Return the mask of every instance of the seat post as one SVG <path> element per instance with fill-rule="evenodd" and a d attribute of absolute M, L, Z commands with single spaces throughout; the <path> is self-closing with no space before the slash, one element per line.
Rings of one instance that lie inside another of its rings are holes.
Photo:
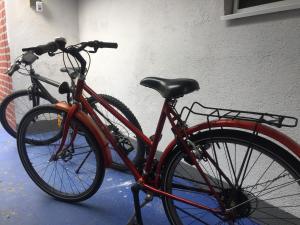
<path fill-rule="evenodd" d="M 166 98 L 162 107 L 160 116 L 155 133 L 152 137 L 153 137 L 152 144 L 147 158 L 146 164 L 143 171 L 144 176 L 147 177 L 148 174 L 151 169 L 152 165 L 152 163 L 154 159 L 158 144 L 161 138 L 162 131 L 165 124 L 166 118 L 167 117 L 166 110 L 168 106 L 169 102 L 168 98 L 167 100 Z"/>

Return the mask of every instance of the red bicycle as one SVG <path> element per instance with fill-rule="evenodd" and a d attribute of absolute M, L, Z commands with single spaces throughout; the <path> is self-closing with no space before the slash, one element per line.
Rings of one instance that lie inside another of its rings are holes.
<path fill-rule="evenodd" d="M 292 117 L 263 113 L 205 107 L 196 102 L 190 107 L 185 107 L 179 112 L 176 108 L 177 99 L 200 88 L 196 80 L 188 79 L 166 79 L 149 77 L 142 80 L 141 85 L 151 88 L 159 92 L 165 99 L 154 136 L 148 137 L 126 119 L 90 88 L 85 82 L 86 61 L 79 52 L 89 49 L 95 53 L 100 48 L 117 48 L 117 44 L 95 41 L 85 42 L 67 47 L 65 40 L 61 38 L 44 46 L 30 48 L 31 51 L 52 54 L 59 50 L 74 57 L 81 66 L 81 74 L 78 80 L 73 105 L 62 102 L 52 105 L 40 106 L 31 110 L 21 121 L 17 137 L 18 150 L 23 166 L 31 178 L 43 191 L 60 200 L 70 202 L 82 201 L 92 196 L 101 185 L 106 168 L 111 165 L 111 149 L 117 152 L 134 176 L 136 183 L 132 186 L 135 208 L 135 215 L 129 223 L 142 225 L 141 208 L 154 197 L 161 197 L 165 211 L 171 224 L 300 224 L 299 214 L 300 192 L 300 146 L 291 139 L 272 127 L 293 127 L 297 125 L 297 119 Z M 147 154 L 144 160 L 134 165 L 123 151 L 124 137 L 112 135 L 111 131 L 93 110 L 83 95 L 83 92 L 90 95 L 148 146 Z M 164 150 L 159 160 L 155 156 L 166 119 L 170 122 L 175 138 Z M 41 139 L 62 132 L 60 140 L 47 145 L 31 145 L 25 142 L 27 137 Z M 191 115 L 202 116 L 207 121 L 193 126 L 187 126 Z M 140 205 L 139 198 L 140 189 L 146 193 L 145 202 Z M 38 128 L 47 122 L 47 128 L 43 131 Z"/>

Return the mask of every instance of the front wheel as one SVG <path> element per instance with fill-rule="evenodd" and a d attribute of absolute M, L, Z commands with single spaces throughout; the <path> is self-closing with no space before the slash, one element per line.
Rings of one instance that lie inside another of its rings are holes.
<path fill-rule="evenodd" d="M 17 137 L 17 143 L 19 156 L 26 171 L 32 180 L 45 192 L 59 200 L 70 202 L 75 202 L 82 201 L 92 196 L 99 188 L 102 182 L 104 176 L 105 168 L 103 153 L 99 147 L 97 142 L 88 129 L 79 121 L 74 118 L 71 118 L 70 127 L 64 147 L 60 154 L 56 157 L 56 153 L 61 142 L 61 135 L 59 135 L 64 124 L 66 112 L 56 109 L 54 105 L 47 105 L 34 108 L 27 113 L 22 120 L 19 127 Z M 54 142 L 41 145 L 30 144 L 25 140 L 30 139 L 43 143 L 43 140 L 50 137 L 59 136 L 60 138 Z"/>
<path fill-rule="evenodd" d="M 219 214 L 197 208 L 169 198 L 163 197 L 164 208 L 171 224 L 175 225 L 204 224 L 300 224 L 300 162 L 287 151 L 270 141 L 252 134 L 235 130 L 213 130 L 196 134 L 191 140 L 199 150 L 193 150 L 197 158 L 197 162 L 206 175 L 216 194 L 214 195 L 205 181 L 187 155 L 178 147 L 174 149 L 167 161 L 162 179 L 164 191 L 198 203 L 204 206 L 221 211 Z"/>

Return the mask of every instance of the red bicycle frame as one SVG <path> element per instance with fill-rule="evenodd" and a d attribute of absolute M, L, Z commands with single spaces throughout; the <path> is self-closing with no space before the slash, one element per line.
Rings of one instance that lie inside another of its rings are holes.
<path fill-rule="evenodd" d="M 214 189 L 207 176 L 197 162 L 194 154 L 183 138 L 184 131 L 180 127 L 176 126 L 175 122 L 178 118 L 177 114 L 171 106 L 172 102 L 167 100 L 164 102 L 153 140 L 144 135 L 141 131 L 132 124 L 100 96 L 99 96 L 89 87 L 85 84 L 84 80 L 79 79 L 77 83 L 77 87 L 75 95 L 75 99 L 78 103 L 68 107 L 69 108 L 65 123 L 61 144 L 56 154 L 59 155 L 63 148 L 68 131 L 71 119 L 79 108 L 79 102 L 92 118 L 98 127 L 103 133 L 107 140 L 112 145 L 133 175 L 139 184 L 146 189 L 158 195 L 167 197 L 193 206 L 202 209 L 216 213 L 224 213 L 224 210 L 210 208 L 189 200 L 163 191 L 159 189 L 160 181 L 159 174 L 155 174 L 155 179 L 150 180 L 149 177 L 157 148 L 166 119 L 171 123 L 172 129 L 178 141 L 182 146 L 184 150 L 188 155 L 202 176 L 207 185 L 210 190 L 200 189 L 199 190 L 213 195 L 219 200 L 219 194 Z M 82 91 L 86 91 L 90 95 L 129 129 L 148 146 L 150 150 L 143 170 L 143 174 L 142 175 L 124 152 L 118 145 L 117 141 L 108 128 L 97 115 L 86 99 L 82 94 Z M 220 170 L 221 174 L 226 177 L 224 173 Z M 231 182 L 228 178 L 227 182 Z"/>
<path fill-rule="evenodd" d="M 164 196 L 193 206 L 202 209 L 215 213 L 226 214 L 225 208 L 221 201 L 218 202 L 221 204 L 222 210 L 207 207 L 190 200 L 165 192 L 159 189 L 160 185 L 160 174 L 162 166 L 169 154 L 176 145 L 180 144 L 183 150 L 189 157 L 201 175 L 207 185 L 209 190 L 199 189 L 201 191 L 212 194 L 218 201 L 220 196 L 214 189 L 207 176 L 197 162 L 196 157 L 187 143 L 184 139 L 187 135 L 190 135 L 198 131 L 207 129 L 213 127 L 232 127 L 249 130 L 253 131 L 255 129 L 259 132 L 264 134 L 278 141 L 289 148 L 299 157 L 300 155 L 300 146 L 283 134 L 269 127 L 259 124 L 251 122 L 234 120 L 222 120 L 214 121 L 197 125 L 188 129 L 176 125 L 176 121 L 180 119 L 172 106 L 172 101 L 165 100 L 156 129 L 156 130 L 153 140 L 144 135 L 141 131 L 132 124 L 123 116 L 119 113 L 108 103 L 101 97 L 96 94 L 91 88 L 86 85 L 84 80 L 79 79 L 77 85 L 75 96 L 77 103 L 69 107 L 64 129 L 61 145 L 57 153 L 58 155 L 64 144 L 70 121 L 79 108 L 79 102 L 92 118 L 98 127 L 117 152 L 140 185 L 146 189 L 160 196 Z M 97 115 L 87 101 L 82 95 L 83 90 L 93 97 L 100 104 L 120 121 L 148 146 L 150 150 L 142 174 L 138 170 L 119 146 L 116 140 L 110 131 Z M 155 173 L 155 178 L 151 180 L 148 175 L 151 173 L 152 166 L 157 148 L 166 119 L 168 119 L 172 127 L 172 130 L 176 137 L 168 146 L 164 152 L 157 166 Z M 222 177 L 224 177 L 227 183 L 231 184 L 230 180 L 217 165 L 212 158 L 208 158 L 216 168 Z"/>

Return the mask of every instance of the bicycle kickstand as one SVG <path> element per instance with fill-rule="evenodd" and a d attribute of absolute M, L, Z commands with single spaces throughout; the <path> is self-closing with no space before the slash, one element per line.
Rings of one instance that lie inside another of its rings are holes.
<path fill-rule="evenodd" d="M 148 203 L 153 200 L 153 196 L 149 194 L 147 194 L 143 203 L 141 204 L 140 205 L 139 197 L 139 193 L 141 189 L 141 185 L 137 183 L 131 187 L 131 190 L 133 195 L 135 212 L 134 213 L 127 224 L 128 225 L 143 225 L 142 217 L 141 212 L 141 208 L 142 208 Z"/>

